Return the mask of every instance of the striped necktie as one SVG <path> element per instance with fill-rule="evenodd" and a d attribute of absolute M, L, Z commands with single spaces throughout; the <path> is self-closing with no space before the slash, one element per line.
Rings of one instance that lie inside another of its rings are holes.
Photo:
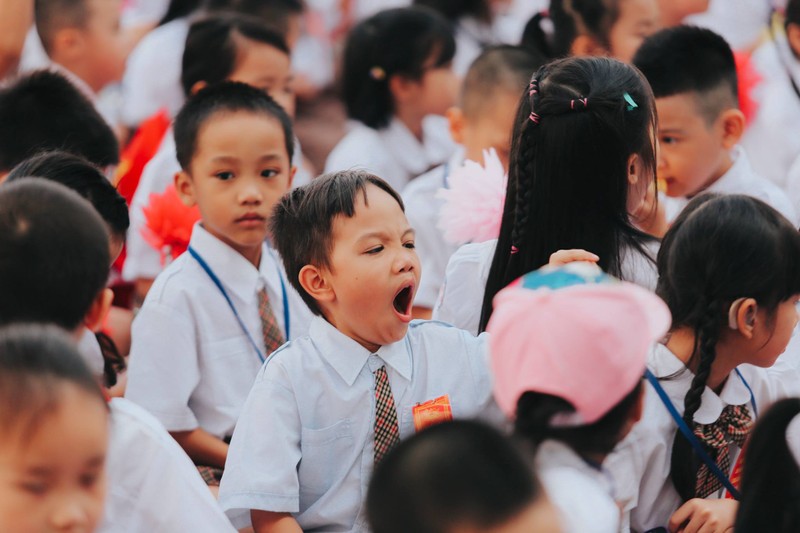
<path fill-rule="evenodd" d="M 285 340 L 273 312 L 267 295 L 266 288 L 262 287 L 258 292 L 259 314 L 261 321 L 263 338 L 265 347 L 265 356 L 267 356 L 284 344 Z"/>

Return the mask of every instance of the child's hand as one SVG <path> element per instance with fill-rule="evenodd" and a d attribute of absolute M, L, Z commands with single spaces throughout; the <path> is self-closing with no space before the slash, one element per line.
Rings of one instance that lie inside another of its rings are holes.
<path fill-rule="evenodd" d="M 587 262 L 596 263 L 600 260 L 598 256 L 590 252 L 580 249 L 570 249 L 568 250 L 560 250 L 552 254 L 549 259 L 548 266 L 562 266 L 572 262 Z"/>
<path fill-rule="evenodd" d="M 668 524 L 670 532 L 679 533 L 721 533 L 732 532 L 738 507 L 738 502 L 731 499 L 704 499 L 696 498 L 688 501 L 673 514 Z"/>

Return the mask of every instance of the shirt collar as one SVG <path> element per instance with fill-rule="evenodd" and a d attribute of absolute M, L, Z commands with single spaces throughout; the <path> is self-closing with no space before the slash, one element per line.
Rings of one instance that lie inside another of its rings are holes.
<path fill-rule="evenodd" d="M 598 468 L 582 458 L 571 448 L 562 442 L 553 439 L 549 439 L 542 442 L 537 449 L 535 459 L 536 466 L 542 465 L 537 470 L 548 467 L 553 468 L 569 468 L 579 471 L 584 475 L 593 479 L 608 492 L 610 496 L 613 496 L 613 488 L 610 483 L 610 480 L 603 467 Z"/>
<path fill-rule="evenodd" d="M 372 353 L 353 339 L 342 333 L 321 316 L 315 316 L 309 327 L 309 335 L 316 348 L 349 386 L 353 384 Z M 405 337 L 398 342 L 382 346 L 375 354 L 405 379 L 411 380 L 412 368 L 411 354 Z"/>
<path fill-rule="evenodd" d="M 204 260 L 226 288 L 230 289 L 239 298 L 246 301 L 252 297 L 256 291 L 264 286 L 265 270 L 269 269 L 271 262 L 267 260 L 268 253 L 266 245 L 262 245 L 262 256 L 259 269 L 257 269 L 239 253 L 219 239 L 211 234 L 198 222 L 194 227 L 190 241 L 190 245 Z"/>

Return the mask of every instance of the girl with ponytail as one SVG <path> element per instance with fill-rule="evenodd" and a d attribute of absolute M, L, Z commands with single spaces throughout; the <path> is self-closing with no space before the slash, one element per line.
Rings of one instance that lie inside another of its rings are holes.
<path fill-rule="evenodd" d="M 725 531 L 732 526 L 740 495 L 741 454 L 757 415 L 778 398 L 800 392 L 800 377 L 790 350 L 777 365 L 776 360 L 786 349 L 798 321 L 796 305 L 800 296 L 800 234 L 783 216 L 759 200 L 739 195 L 694 198 L 664 238 L 658 258 L 659 278 L 657 292 L 668 305 L 672 315 L 672 327 L 666 339 L 650 354 L 644 416 L 622 448 L 618 449 L 611 463 L 623 486 L 635 487 L 630 497 L 631 528 L 637 532 L 669 527 L 670 531 Z"/>

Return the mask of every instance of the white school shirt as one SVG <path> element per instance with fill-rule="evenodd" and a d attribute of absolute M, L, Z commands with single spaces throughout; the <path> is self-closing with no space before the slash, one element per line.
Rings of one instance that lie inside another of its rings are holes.
<path fill-rule="evenodd" d="M 94 332 L 85 327 L 78 343 L 78 350 L 91 372 L 95 376 L 103 376 L 104 373 L 105 363 L 101 348 Z"/>
<path fill-rule="evenodd" d="M 368 531 L 363 503 L 374 462 L 375 383 L 374 371 L 385 365 L 397 411 L 400 438 L 406 438 L 414 433 L 412 408 L 418 403 L 449 395 L 454 418 L 471 418 L 481 414 L 499 423 L 502 418 L 492 398 L 486 336 L 475 338 L 465 332 L 441 323 L 413 320 L 403 340 L 381 347 L 374 355 L 320 317 L 314 317 L 307 336 L 288 343 L 275 353 L 259 374 L 244 408 L 232 440 L 220 489 L 220 504 L 237 527 L 246 526 L 251 509 L 292 513 L 304 531 Z"/>
<path fill-rule="evenodd" d="M 551 501 L 559 512 L 563 533 L 619 533 L 621 512 L 614 499 L 614 486 L 610 474 L 601 467 L 599 469 L 590 465 L 564 443 L 554 440 L 546 440 L 538 446 L 534 462 L 537 475 Z"/>
<path fill-rule="evenodd" d="M 787 174 L 787 179 L 786 190 L 792 204 L 799 213 L 800 211 L 800 152 L 798 152 L 798 156 L 794 163 L 791 166 Z"/>
<path fill-rule="evenodd" d="M 111 416 L 110 436 L 106 466 L 107 490 L 103 519 L 97 533 L 147 533 L 189 531 L 207 533 L 234 533 L 235 530 L 213 497 L 189 457 L 158 421 L 143 409 L 126 399 L 115 398 L 109 404 Z"/>
<path fill-rule="evenodd" d="M 133 323 L 131 349 L 126 396 L 148 410 L 170 431 L 188 431 L 199 427 L 221 439 L 231 435 L 248 392 L 261 366 L 261 361 L 222 294 L 198 262 L 187 252 L 174 261 L 155 281 Z M 306 334 L 311 312 L 289 284 L 275 253 L 265 245 L 258 270 L 242 256 L 197 224 L 189 242 L 222 282 L 247 329 L 263 354 L 264 348 L 257 293 L 264 285 L 279 328 L 285 335 L 282 277 L 289 305 L 290 339 Z"/>
<path fill-rule="evenodd" d="M 415 247 L 420 260 L 422 276 L 415 297 L 414 305 L 433 309 L 444 281 L 445 272 L 449 258 L 459 247 L 444 240 L 443 232 L 438 226 L 440 212 L 445 200 L 436 196 L 440 190 L 449 188 L 448 179 L 453 170 L 461 167 L 464 161 L 464 150 L 460 147 L 446 163 L 412 180 L 403 191 L 402 195 L 406 210 L 406 216 L 411 226 L 415 231 Z"/>
<path fill-rule="evenodd" d="M 666 527 L 670 516 L 681 506 L 681 500 L 670 480 L 671 453 L 677 426 L 652 386 L 646 383 L 643 416 L 626 438 L 606 460 L 605 465 L 613 475 L 617 485 L 617 499 L 625 505 L 624 512 L 630 511 L 630 525 L 633 531 L 646 531 L 653 528 Z M 794 336 L 791 345 L 772 368 L 765 369 L 746 364 L 737 367 L 752 390 L 758 412 L 762 413 L 777 399 L 800 394 L 800 372 L 797 365 L 798 335 Z M 658 344 L 649 355 L 648 366 L 656 377 L 676 377 L 659 381 L 678 412 L 683 413 L 685 395 L 690 386 L 693 375 L 685 366 L 666 346 Z M 703 393 L 700 407 L 693 418 L 699 424 L 709 424 L 717 420 L 726 405 L 746 405 L 753 419 L 756 419 L 749 390 L 736 373 L 732 371 L 719 395 L 707 387 Z M 740 449 L 731 444 L 731 471 L 735 466 Z M 725 491 L 721 490 L 715 497 L 723 497 Z"/>
<path fill-rule="evenodd" d="M 444 285 L 433 311 L 433 319 L 448 323 L 477 335 L 478 332 L 484 293 L 496 247 L 497 239 L 463 245 L 451 257 L 446 269 Z M 623 279 L 654 291 L 658 280 L 658 275 L 655 263 L 659 242 L 644 244 L 649 258 L 632 249 L 623 250 L 621 270 Z"/>
<path fill-rule="evenodd" d="M 705 12 L 690 15 L 684 19 L 684 23 L 710 29 L 724 37 L 734 50 L 749 50 L 756 45 L 764 30 L 769 17 L 771 6 L 782 0 L 711 0 Z"/>
<path fill-rule="evenodd" d="M 782 214 L 796 227 L 798 226 L 798 216 L 785 192 L 772 182 L 761 177 L 754 172 L 749 162 L 747 155 L 741 146 L 736 146 L 732 152 L 733 164 L 729 170 L 703 192 L 715 193 L 720 195 L 741 194 L 753 197 L 766 203 Z M 684 197 L 676 198 L 663 197 L 659 199 L 664 201 L 667 221 L 671 223 L 688 203 L 689 199 Z"/>
<path fill-rule="evenodd" d="M 452 154 L 456 146 L 449 133 L 447 120 L 440 116 L 430 115 L 423 119 L 423 130 L 424 144 L 419 141 L 398 118 L 392 118 L 388 127 L 376 130 L 356 121 L 350 121 L 348 133 L 334 148 L 326 160 L 325 173 L 357 168 L 364 169 L 387 181 L 395 190 L 401 191 L 411 179 L 424 173 L 437 165 L 444 163 Z"/>
<path fill-rule="evenodd" d="M 800 62 L 789 47 L 785 35 L 778 35 L 775 40 L 767 41 L 752 54 L 752 63 L 763 79 L 753 90 L 752 96 L 758 101 L 757 112 L 746 128 L 741 142 L 748 154 L 755 171 L 779 186 L 788 188 L 787 175 L 791 164 L 800 152 L 800 136 L 793 134 L 800 122 L 800 99 L 792 87 L 791 78 L 800 86 Z"/>

